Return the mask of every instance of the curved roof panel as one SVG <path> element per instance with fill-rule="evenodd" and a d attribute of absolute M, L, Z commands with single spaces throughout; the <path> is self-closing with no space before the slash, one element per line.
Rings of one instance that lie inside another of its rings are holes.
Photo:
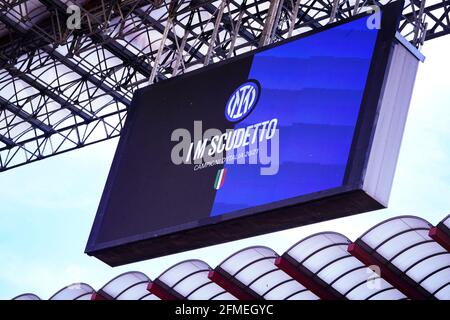
<path fill-rule="evenodd" d="M 450 276 L 450 253 L 444 248 L 429 236 L 429 231 L 432 225 L 425 220 L 417 217 L 407 216 L 403 216 L 387 220 L 377 225 L 364 234 L 360 239 L 366 244 L 375 252 L 383 257 L 388 263 L 393 265 L 431 294 L 435 295 L 442 291 L 449 282 Z"/>
<path fill-rule="evenodd" d="M 161 274 L 157 279 L 162 282 L 168 287 L 186 299 L 191 300 L 207 300 L 211 299 L 232 300 L 236 299 L 234 296 L 227 292 L 218 285 L 210 280 L 207 276 L 212 269 L 208 264 L 200 260 L 188 260 L 179 263 L 171 267 Z"/>
<path fill-rule="evenodd" d="M 363 234 L 360 238 L 363 241 L 372 248 L 376 249 L 381 246 L 387 241 L 397 236 L 409 231 L 416 230 L 428 230 L 433 226 L 425 220 L 421 218 L 413 216 L 401 216 L 386 220 L 376 225 Z"/>
<path fill-rule="evenodd" d="M 140 272 L 132 271 L 134 272 L 127 272 L 116 277 L 111 280 L 100 289 L 99 293 L 109 298 L 117 300 L 139 300 L 143 299 L 147 300 L 152 299 L 158 299 L 153 295 L 147 291 L 147 286 L 150 280 L 144 273 Z"/>
<path fill-rule="evenodd" d="M 27 293 L 16 296 L 11 300 L 41 300 L 37 295 L 30 293 Z"/>
<path fill-rule="evenodd" d="M 75 283 L 61 289 L 48 299 L 51 300 L 83 300 L 90 299 L 92 295 L 95 291 L 90 285 L 83 283 Z"/>
<path fill-rule="evenodd" d="M 96 292 L 88 285 L 83 283 L 67 286 L 55 293 L 50 300 L 73 300 L 89 299 L 97 297 L 120 300 L 152 300 L 160 299 L 149 291 L 149 284 L 161 284 L 158 290 L 170 290 L 168 297 L 193 300 L 218 299 L 222 300 L 237 299 L 231 292 L 238 296 L 239 290 L 248 290 L 250 296 L 270 300 L 294 299 L 311 300 L 321 298 L 331 298 L 320 289 L 327 290 L 339 298 L 355 300 L 385 300 L 415 298 L 408 289 L 408 283 L 414 285 L 432 298 L 450 300 L 450 255 L 446 239 L 438 238 L 439 243 L 432 239 L 429 234 L 433 226 L 423 219 L 412 216 L 401 216 L 384 221 L 371 228 L 353 243 L 344 235 L 333 232 L 324 232 L 312 235 L 301 240 L 289 248 L 281 257 L 271 248 L 260 246 L 249 247 L 238 251 L 227 258 L 213 270 L 206 262 L 199 260 L 187 260 L 170 267 L 152 282 L 148 276 L 141 272 L 127 272 L 114 278 Z M 39 300 L 38 296 L 28 293 L 12 298 L 16 300 Z M 450 221 L 449 215 L 439 225 L 445 235 Z M 395 270 L 389 275 L 385 275 L 389 270 Z M 220 277 L 214 278 L 214 273 L 219 273 Z M 356 246 L 360 252 L 351 250 Z"/>

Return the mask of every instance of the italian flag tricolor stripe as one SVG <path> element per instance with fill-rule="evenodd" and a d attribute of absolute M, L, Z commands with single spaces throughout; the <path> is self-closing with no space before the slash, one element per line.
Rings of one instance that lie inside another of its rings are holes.
<path fill-rule="evenodd" d="M 227 168 L 222 169 L 218 170 L 215 181 L 214 188 L 217 190 L 221 188 L 223 186 Z"/>

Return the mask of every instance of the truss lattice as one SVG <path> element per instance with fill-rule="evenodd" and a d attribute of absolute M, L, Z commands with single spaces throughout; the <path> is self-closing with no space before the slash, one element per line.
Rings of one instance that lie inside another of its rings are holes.
<path fill-rule="evenodd" d="M 344 19 L 368 9 L 373 5 L 382 6 L 394 0 L 220 0 L 216 1 L 200 0 L 161 1 L 157 0 L 72 0 L 0 0 L 0 172 L 8 169 L 118 136 L 122 128 L 133 91 L 150 83 L 226 59 L 267 44 L 320 27 L 330 22 Z M 424 42 L 450 33 L 450 0 L 411 0 L 406 3 L 399 31 L 416 47 L 420 47 Z M 70 21 L 80 22 L 75 27 Z"/>

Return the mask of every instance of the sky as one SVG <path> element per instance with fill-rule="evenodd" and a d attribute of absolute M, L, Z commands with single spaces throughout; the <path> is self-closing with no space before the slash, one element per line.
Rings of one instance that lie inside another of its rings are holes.
<path fill-rule="evenodd" d="M 424 64 L 420 65 L 407 122 L 388 209 L 380 210 L 255 237 L 113 268 L 94 258 L 83 253 L 117 143 L 115 139 L 0 173 L 0 299 L 10 299 L 22 293 L 31 292 L 46 300 L 61 288 L 72 283 L 85 282 L 98 289 L 115 276 L 127 271 L 142 271 L 153 279 L 174 264 L 183 260 L 194 258 L 205 260 L 212 268 L 237 250 L 254 245 L 268 246 L 281 254 L 296 242 L 309 235 L 324 231 L 334 231 L 339 232 L 354 240 L 373 225 L 393 216 L 404 215 L 416 215 L 426 219 L 432 224 L 436 224 L 450 213 L 450 86 L 448 80 L 450 69 L 450 37 L 444 37 L 426 42 L 422 51 L 427 58 Z"/>

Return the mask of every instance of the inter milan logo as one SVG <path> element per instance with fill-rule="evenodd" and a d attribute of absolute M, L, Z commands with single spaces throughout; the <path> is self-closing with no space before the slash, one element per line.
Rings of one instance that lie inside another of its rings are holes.
<path fill-rule="evenodd" d="M 259 97 L 260 92 L 260 88 L 259 83 L 255 80 L 249 80 L 249 81 L 239 86 L 233 93 L 230 97 L 226 105 L 225 112 L 226 119 L 232 122 L 236 122 L 241 120 L 248 116 L 255 106 Z"/>

